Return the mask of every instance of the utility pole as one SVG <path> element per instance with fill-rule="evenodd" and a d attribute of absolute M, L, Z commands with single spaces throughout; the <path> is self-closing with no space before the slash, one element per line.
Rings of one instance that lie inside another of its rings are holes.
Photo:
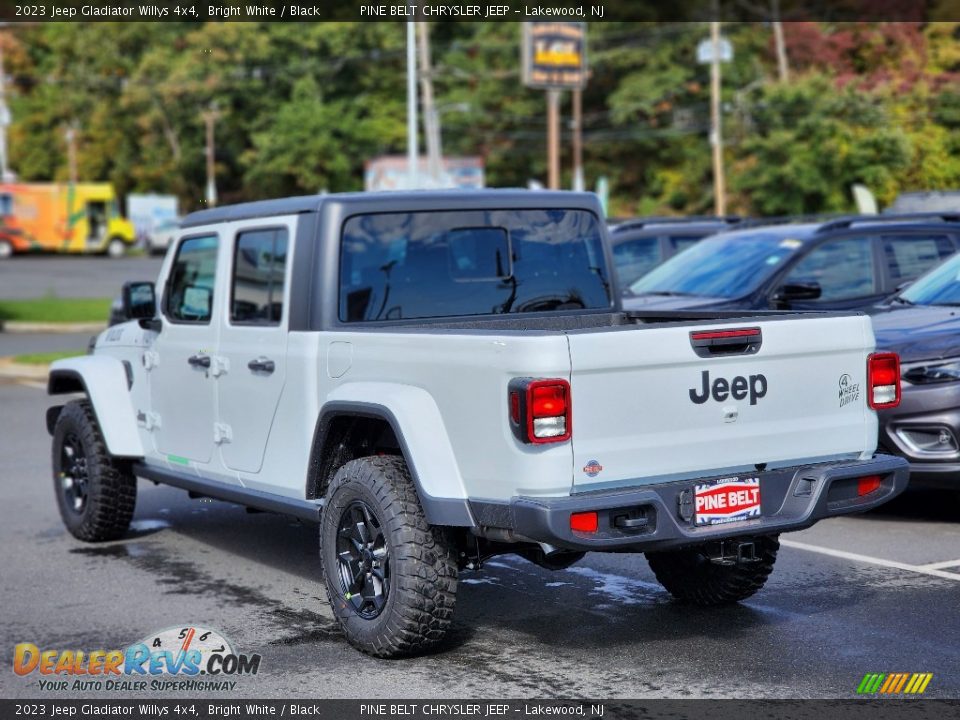
<path fill-rule="evenodd" d="M 573 111 L 573 191 L 583 192 L 585 188 L 584 174 L 582 160 L 583 151 L 582 134 L 582 88 L 575 88 L 572 93 Z"/>
<path fill-rule="evenodd" d="M 206 202 L 208 207 L 214 207 L 217 203 L 217 193 L 215 171 L 215 125 L 221 114 L 215 101 L 211 101 L 207 110 L 202 113 L 206 131 L 206 144 L 205 148 L 207 181 L 206 182 Z"/>
<path fill-rule="evenodd" d="M 424 120 L 428 159 L 428 172 L 433 184 L 439 185 L 442 173 L 442 146 L 439 116 L 435 105 L 430 52 L 428 23 L 424 22 L 416 23 L 419 36 L 420 81 L 423 103 Z"/>
<path fill-rule="evenodd" d="M 715 210 L 716 216 L 724 216 L 726 212 L 725 181 L 723 162 L 723 149 L 720 99 L 721 85 L 721 62 L 720 21 L 710 21 L 712 51 L 711 64 L 711 140 L 713 160 Z M 719 17 L 718 1 L 714 0 L 714 16 Z"/>
<path fill-rule="evenodd" d="M 77 143 L 77 132 L 78 124 L 75 119 L 65 128 L 64 135 L 67 146 L 69 180 L 71 184 L 76 184 L 78 180 Z"/>
<path fill-rule="evenodd" d="M 779 0 L 771 0 L 772 29 L 773 29 L 777 59 L 779 80 L 784 83 L 788 82 L 789 78 L 789 68 L 785 42 L 783 31 L 783 25 L 780 19 L 780 5 Z"/>
<path fill-rule="evenodd" d="M 5 74 L 3 52 L 3 37 L 0 35 L 0 182 L 13 182 L 13 176 L 9 169 L 8 154 L 7 132 L 12 120 L 11 114 L 6 101 L 5 90 Z"/>
<path fill-rule="evenodd" d="M 547 90 L 547 111 L 548 186 L 550 190 L 560 190 L 560 144 L 559 140 L 560 130 L 560 91 L 552 88 Z"/>
<path fill-rule="evenodd" d="M 409 189 L 413 189 L 417 186 L 418 141 L 416 76 L 417 72 L 416 39 L 414 21 L 407 21 L 407 141 L 408 177 Z"/>

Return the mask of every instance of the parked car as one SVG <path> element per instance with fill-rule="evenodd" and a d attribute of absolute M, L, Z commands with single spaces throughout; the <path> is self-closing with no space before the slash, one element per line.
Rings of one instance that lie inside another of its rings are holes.
<path fill-rule="evenodd" d="M 172 239 L 180 228 L 180 222 L 179 218 L 165 220 L 160 223 L 147 234 L 147 239 L 146 243 L 148 252 L 152 255 L 164 254 L 171 243 Z"/>
<path fill-rule="evenodd" d="M 156 283 L 128 283 L 123 292 L 126 321 L 99 334 L 91 355 L 54 362 L 49 377 L 50 394 L 84 394 L 46 411 L 52 439 L 52 477 L 61 518 L 74 537 L 89 542 L 115 539 L 126 534 L 136 503 L 137 477 L 319 524 L 320 573 L 335 618 L 354 647 L 383 658 L 424 651 L 442 640 L 452 621 L 459 573 L 501 553 L 516 553 L 552 571 L 566 568 L 589 552 L 644 552 L 657 578 L 674 597 L 704 606 L 745 600 L 764 585 L 777 558 L 779 534 L 809 527 L 822 518 L 874 509 L 906 488 L 907 461 L 875 453 L 877 410 L 899 395 L 894 355 L 875 353 L 870 320 L 863 314 L 780 314 L 776 317 L 677 312 L 645 318 L 621 312 L 598 198 L 592 194 L 515 191 L 332 194 L 252 203 L 203 211 L 188 216 Z M 837 404 L 836 379 L 842 375 L 865 390 L 854 403 Z"/>
<path fill-rule="evenodd" d="M 707 236 L 730 229 L 742 221 L 739 217 L 655 217 L 631 219 L 610 226 L 609 233 L 618 280 L 621 288 L 627 287 L 658 265 Z"/>
<path fill-rule="evenodd" d="M 687 251 L 677 255 L 629 286 L 624 309 L 635 310 L 712 308 L 719 309 L 800 309 L 805 310 L 858 309 L 874 305 L 960 249 L 960 215 L 929 215 L 920 216 L 858 216 L 813 223 L 793 223 L 734 230 L 705 238 Z"/>
<path fill-rule="evenodd" d="M 873 318 L 878 347 L 899 353 L 901 358 L 902 398 L 898 408 L 880 411 L 880 443 L 887 451 L 908 458 L 911 469 L 911 483 L 950 488 L 960 490 L 960 253 L 925 275 L 880 308 Z"/>

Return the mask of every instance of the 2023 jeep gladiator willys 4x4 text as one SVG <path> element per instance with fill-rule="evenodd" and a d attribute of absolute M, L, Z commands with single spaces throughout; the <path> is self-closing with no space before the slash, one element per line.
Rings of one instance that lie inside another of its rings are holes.
<path fill-rule="evenodd" d="M 319 523 L 322 576 L 334 613 L 352 645 L 377 656 L 394 656 L 421 651 L 442 639 L 453 614 L 458 572 L 499 553 L 517 553 L 549 569 L 564 569 L 588 551 L 644 552 L 660 582 L 677 598 L 705 605 L 739 601 L 758 591 L 773 568 L 781 532 L 806 528 L 821 518 L 871 509 L 900 493 L 908 480 L 905 460 L 876 455 L 876 409 L 899 401 L 897 356 L 876 353 L 869 318 L 846 314 L 631 314 L 622 312 L 598 202 L 588 194 L 486 191 L 331 195 L 253 203 L 199 212 L 187 217 L 163 265 L 158 283 L 129 283 L 123 292 L 126 322 L 106 330 L 87 356 L 55 362 L 49 377 L 49 393 L 85 395 L 48 411 L 57 501 L 68 530 L 84 541 L 122 537 L 134 512 L 137 477 Z"/>

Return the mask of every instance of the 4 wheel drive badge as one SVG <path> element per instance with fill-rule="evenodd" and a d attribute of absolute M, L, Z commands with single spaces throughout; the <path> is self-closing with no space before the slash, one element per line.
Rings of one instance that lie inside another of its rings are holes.
<path fill-rule="evenodd" d="M 844 373 L 839 380 L 839 406 L 843 407 L 855 401 L 859 398 L 859 383 L 854 383 L 851 375 Z"/>

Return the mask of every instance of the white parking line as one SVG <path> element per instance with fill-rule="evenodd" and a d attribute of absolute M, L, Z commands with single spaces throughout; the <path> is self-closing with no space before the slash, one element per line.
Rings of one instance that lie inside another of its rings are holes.
<path fill-rule="evenodd" d="M 780 545 L 784 546 L 857 562 L 877 565 L 956 581 L 960 581 L 960 574 L 947 572 L 927 565 L 921 566 L 858 554 L 794 541 L 780 539 Z"/>
<path fill-rule="evenodd" d="M 926 564 L 921 566 L 923 569 L 932 570 L 941 569 L 951 567 L 960 567 L 960 559 L 955 559 L 957 560 L 952 560 Z"/>

